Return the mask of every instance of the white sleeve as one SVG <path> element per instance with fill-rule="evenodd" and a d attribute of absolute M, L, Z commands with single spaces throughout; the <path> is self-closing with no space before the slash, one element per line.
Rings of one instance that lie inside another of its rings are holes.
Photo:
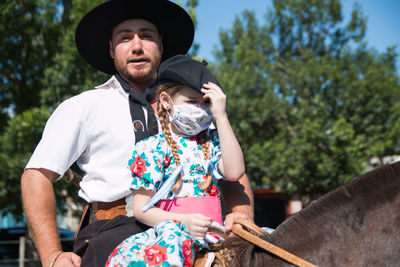
<path fill-rule="evenodd" d="M 59 174 L 60 178 L 66 171 L 81 155 L 85 151 L 87 144 L 87 138 L 86 129 L 84 123 L 84 117 L 80 108 L 72 100 L 66 100 L 56 109 L 50 117 L 45 126 L 41 140 L 37 146 L 26 167 L 26 169 L 31 168 L 42 168 L 50 170 Z"/>

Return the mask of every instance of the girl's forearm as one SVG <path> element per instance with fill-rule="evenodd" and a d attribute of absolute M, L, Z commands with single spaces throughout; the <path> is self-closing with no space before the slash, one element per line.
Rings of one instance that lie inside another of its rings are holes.
<path fill-rule="evenodd" d="M 222 154 L 219 165 L 219 169 L 226 179 L 233 181 L 237 181 L 244 174 L 245 168 L 243 154 L 241 148 L 237 139 L 232 129 L 227 116 L 219 116 L 216 120 L 217 128 L 220 141 L 221 153 Z"/>
<path fill-rule="evenodd" d="M 185 216 L 184 214 L 181 214 L 169 212 L 161 209 L 157 207 L 152 207 L 154 208 L 151 208 L 145 212 L 141 211 L 141 207 L 139 212 L 134 210 L 134 212 L 135 218 L 141 222 L 149 226 L 153 226 L 158 223 L 162 221 L 169 220 L 176 220 L 184 222 Z"/>
<path fill-rule="evenodd" d="M 151 208 L 145 212 L 142 211 L 142 207 L 150 200 L 153 194 L 153 191 L 148 191 L 144 189 L 140 189 L 135 192 L 133 200 L 133 212 L 136 219 L 141 222 L 149 226 L 153 226 L 161 221 L 168 220 L 177 220 L 181 221 L 185 223 L 185 214 L 172 213 L 161 209 L 156 207 Z"/>

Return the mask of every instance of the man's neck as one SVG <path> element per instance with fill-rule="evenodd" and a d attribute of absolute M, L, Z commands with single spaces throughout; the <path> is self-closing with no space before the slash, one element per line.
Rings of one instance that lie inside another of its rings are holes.
<path fill-rule="evenodd" d="M 146 81 L 142 82 L 132 82 L 120 74 L 119 74 L 122 79 L 128 83 L 131 89 L 135 91 L 140 93 L 144 93 L 146 89 L 147 88 L 153 85 L 156 81 L 156 79 L 150 79 Z"/>
<path fill-rule="evenodd" d="M 144 93 L 146 89 L 147 88 L 154 84 L 154 82 L 138 83 L 134 83 L 128 82 L 129 86 L 130 84 L 131 89 L 135 91 L 140 93 Z"/>

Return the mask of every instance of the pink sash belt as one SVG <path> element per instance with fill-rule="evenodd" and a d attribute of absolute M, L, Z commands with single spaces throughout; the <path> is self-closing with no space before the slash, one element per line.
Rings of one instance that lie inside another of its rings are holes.
<path fill-rule="evenodd" d="M 222 214 L 220 198 L 217 196 L 202 196 L 200 197 L 186 197 L 178 198 L 170 200 L 161 200 L 157 202 L 156 206 L 162 209 L 170 212 L 186 214 L 193 213 L 198 213 L 212 218 L 213 221 L 217 222 L 222 225 Z"/>

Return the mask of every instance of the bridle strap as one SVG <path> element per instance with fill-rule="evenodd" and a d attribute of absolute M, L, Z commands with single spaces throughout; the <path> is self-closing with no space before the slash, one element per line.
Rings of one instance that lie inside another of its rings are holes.
<path fill-rule="evenodd" d="M 258 237 L 258 235 L 268 233 L 257 226 L 248 221 L 241 218 L 235 220 L 232 230 L 235 234 L 248 241 L 256 245 L 277 256 L 294 265 L 301 267 L 319 267 L 311 263 L 269 242 Z M 245 230 L 239 225 L 241 225 L 251 230 L 257 234 L 255 234 Z"/>

